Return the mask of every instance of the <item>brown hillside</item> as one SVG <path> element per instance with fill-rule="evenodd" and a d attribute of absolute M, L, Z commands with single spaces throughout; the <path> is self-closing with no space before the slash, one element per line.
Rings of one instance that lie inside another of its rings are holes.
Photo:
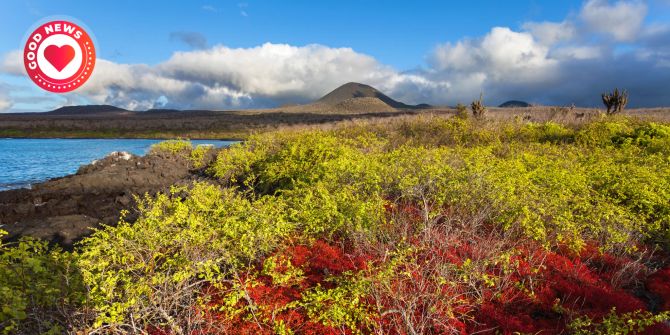
<path fill-rule="evenodd" d="M 339 87 L 321 98 L 317 102 L 333 105 L 343 102 L 350 99 L 359 98 L 377 98 L 382 102 L 394 108 L 412 108 L 414 107 L 395 100 L 391 98 L 374 88 L 368 85 L 358 83 L 350 82 Z"/>

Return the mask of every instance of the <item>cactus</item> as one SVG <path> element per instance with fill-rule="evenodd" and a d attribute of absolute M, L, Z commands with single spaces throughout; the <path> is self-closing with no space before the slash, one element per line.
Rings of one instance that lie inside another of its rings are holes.
<path fill-rule="evenodd" d="M 476 100 L 471 103 L 471 109 L 474 117 L 478 119 L 482 119 L 485 115 L 487 111 L 487 110 L 483 103 L 483 92 L 480 96 L 479 100 Z"/>
<path fill-rule="evenodd" d="M 604 93 L 600 96 L 602 96 L 602 100 L 607 109 L 607 115 L 610 115 L 620 113 L 623 111 L 628 101 L 628 94 L 626 90 L 619 91 L 616 87 L 612 93 Z"/>

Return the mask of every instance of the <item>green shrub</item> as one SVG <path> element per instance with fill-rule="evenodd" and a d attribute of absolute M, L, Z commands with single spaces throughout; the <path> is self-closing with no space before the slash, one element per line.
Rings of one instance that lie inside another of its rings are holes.
<path fill-rule="evenodd" d="M 601 240 L 605 246 L 630 248 L 640 238 L 663 244 L 669 226 L 668 183 L 668 160 L 659 153 L 640 151 L 652 141 L 666 141 L 667 126 L 652 124 L 631 125 L 630 120 L 597 122 L 576 130 L 554 123 L 515 125 L 504 125 L 495 130 L 460 119 L 443 119 L 432 122 L 400 123 L 398 130 L 405 141 L 402 145 L 391 138 L 395 133 L 376 129 L 367 132 L 357 129 L 350 133 L 345 130 L 300 132 L 280 137 L 258 137 L 219 155 L 214 173 L 226 180 L 239 180 L 259 194 L 281 194 L 296 210 L 292 214 L 295 221 L 303 222 L 308 232 L 329 235 L 335 232 L 374 231 L 380 220 L 373 210 L 383 203 L 377 199 L 424 203 L 428 220 L 433 209 L 439 211 L 442 206 L 450 206 L 471 214 L 487 212 L 490 219 L 509 229 L 519 229 L 533 239 L 545 244 L 566 243 L 579 250 L 586 240 Z M 616 138 L 631 138 L 626 146 Z M 348 194 L 360 194 L 351 199 Z M 357 223 L 351 220 L 352 215 L 357 218 Z"/>
<path fill-rule="evenodd" d="M 599 322 L 595 322 L 586 316 L 575 319 L 570 323 L 569 327 L 573 334 L 578 335 L 585 335 L 594 334 L 598 335 L 619 334 L 623 335 L 632 334 L 637 334 L 641 333 L 647 328 L 658 323 L 670 321 L 670 312 L 663 312 L 656 314 L 648 312 L 639 311 L 628 313 L 618 315 L 613 307 L 612 311 Z"/>
<path fill-rule="evenodd" d="M 166 325 L 173 329 L 187 329 L 192 326 L 183 324 L 193 305 L 205 298 L 197 298 L 204 283 L 217 283 L 231 274 L 241 270 L 272 249 L 294 229 L 286 220 L 284 205 L 267 197 L 252 201 L 243 198 L 231 189 L 223 189 L 204 183 L 197 183 L 191 188 L 173 188 L 169 194 L 160 194 L 153 198 L 139 199 L 140 218 L 133 224 L 121 220 L 116 227 L 109 226 L 96 232 L 82 242 L 79 263 L 90 292 L 92 302 L 98 313 L 96 327 L 106 323 L 120 323 L 132 318 L 144 325 Z M 168 318 L 164 315 L 181 315 L 180 320 Z"/>
<path fill-rule="evenodd" d="M 168 140 L 157 143 L 151 146 L 150 150 L 150 154 L 164 154 L 173 156 L 177 156 L 188 157 L 188 156 L 193 148 L 192 143 L 188 140 L 176 139 L 178 140 Z"/>
<path fill-rule="evenodd" d="M 73 323 L 77 321 L 76 310 L 82 307 L 86 300 L 86 290 L 77 267 L 75 255 L 68 253 L 56 248 L 49 250 L 47 243 L 26 238 L 13 245 L 0 243 L 0 333 L 5 334 L 23 333 L 40 334 L 58 334 L 70 329 Z M 0 229 L 0 238 L 4 235 Z"/>
<path fill-rule="evenodd" d="M 247 141 L 234 144 L 226 149 L 219 152 L 214 163 L 209 168 L 207 172 L 229 186 L 238 185 L 242 185 L 248 188 L 253 188 L 256 184 L 258 165 L 264 159 L 273 148 L 274 139 L 268 136 L 260 137 L 256 135 L 249 138 Z"/>
<path fill-rule="evenodd" d="M 595 122 L 575 128 L 553 123 L 487 123 L 455 118 L 419 117 L 372 124 L 359 124 L 327 130 L 284 131 L 252 136 L 249 140 L 219 151 L 206 172 L 222 186 L 202 182 L 186 187 L 173 187 L 169 193 L 138 199 L 137 220 L 104 227 L 80 243 L 73 254 L 50 249 L 42 242 L 25 240 L 13 246 L 0 245 L 0 324 L 6 333 L 70 331 L 72 323 L 61 311 L 92 311 L 96 320 L 89 325 L 131 333 L 145 331 L 150 326 L 174 333 L 202 330 L 203 317 L 215 306 L 216 312 L 230 319 L 253 315 L 258 307 L 247 294 L 256 284 L 260 294 L 272 284 L 282 286 L 292 302 L 282 307 L 306 313 L 310 321 L 345 330 L 365 332 L 376 317 L 366 302 L 375 289 L 386 290 L 409 316 L 425 307 L 401 305 L 427 292 L 427 309 L 451 298 L 441 285 L 464 285 L 479 290 L 483 287 L 502 289 L 504 278 L 497 275 L 519 256 L 508 249 L 487 245 L 485 241 L 458 264 L 447 264 L 450 243 L 468 241 L 468 234 L 448 237 L 452 231 L 477 231 L 483 226 L 519 243 L 562 250 L 565 245 L 576 251 L 593 242 L 601 249 L 632 252 L 643 243 L 670 246 L 670 126 L 622 118 Z M 309 244 L 315 240 L 367 250 L 373 260 L 368 267 L 384 272 L 375 277 L 365 273 L 337 275 L 311 273 L 271 255 L 280 246 Z M 575 331 L 607 332 L 650 323 L 653 318 L 646 314 L 610 315 L 601 322 L 580 318 L 573 323 Z M 199 146 L 193 149 L 188 141 L 169 141 L 152 148 L 152 152 L 176 154 L 190 160 L 195 168 L 205 167 L 210 148 Z M 269 317 L 258 322 L 280 333 L 291 333 L 288 326 Z M 419 249 L 431 250 L 442 243 L 446 254 L 421 259 Z M 297 292 L 302 282 L 321 276 L 328 283 Z M 446 281 L 425 291 L 420 284 L 437 277 Z M 36 323 L 33 318 L 39 311 L 51 316 Z M 426 309 L 431 318 L 445 320 L 445 316 Z M 392 256 L 406 249 L 408 257 Z M 222 295 L 210 295 L 210 289 L 219 290 Z M 395 291 L 400 284 L 408 290 Z"/>
<path fill-rule="evenodd" d="M 208 164 L 206 161 L 208 153 L 214 149 L 213 145 L 202 144 L 198 145 L 190 152 L 189 159 L 193 168 L 199 169 L 204 167 Z"/>
<path fill-rule="evenodd" d="M 312 320 L 337 329 L 348 329 L 354 334 L 367 334 L 374 322 L 374 314 L 366 302 L 367 290 L 367 285 L 365 281 L 354 276 L 345 274 L 338 279 L 334 288 L 325 288 L 318 286 L 304 293 L 300 302 L 300 306 L 306 309 L 308 317 Z"/>
<path fill-rule="evenodd" d="M 622 146 L 638 146 L 652 153 L 659 152 L 670 153 L 670 126 L 651 122 L 636 126 L 631 132 L 618 134 L 612 137 L 612 142 L 617 145 Z"/>
<path fill-rule="evenodd" d="M 515 135 L 519 137 L 523 142 L 537 142 L 566 143 L 571 143 L 574 139 L 574 131 L 565 127 L 565 126 L 552 122 L 547 122 L 539 124 L 530 122 L 526 124 L 520 129 L 515 131 Z"/>
<path fill-rule="evenodd" d="M 304 235 L 311 239 L 316 238 L 331 238 L 335 236 L 342 238 L 353 236 L 359 233 L 373 233 L 382 223 L 384 199 L 378 194 L 368 194 L 359 192 L 354 186 L 344 185 L 336 189 L 324 183 L 317 183 L 316 185 L 283 192 L 281 198 L 285 200 L 289 207 L 288 211 L 290 220 L 296 223 Z"/>
<path fill-rule="evenodd" d="M 468 119 L 469 117 L 467 109 L 467 106 L 464 105 L 460 103 L 458 103 L 455 108 L 456 109 L 456 113 L 455 117 L 457 118 L 464 119 Z"/>
<path fill-rule="evenodd" d="M 624 136 L 631 133 L 633 129 L 628 120 L 623 119 L 616 121 L 598 121 L 587 124 L 580 129 L 578 131 L 575 135 L 575 139 L 578 144 L 589 146 L 611 146 L 615 144 L 612 139 L 617 137 Z"/>

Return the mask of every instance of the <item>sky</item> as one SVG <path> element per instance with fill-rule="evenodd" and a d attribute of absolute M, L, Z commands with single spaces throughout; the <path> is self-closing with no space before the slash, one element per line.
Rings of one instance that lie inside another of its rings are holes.
<path fill-rule="evenodd" d="M 302 1 L 22 1 L 6 0 L 0 6 L 0 112 L 21 112 L 44 111 L 75 104 L 110 104 L 134 110 L 144 110 L 152 108 L 206 109 L 235 109 L 267 107 L 312 101 L 342 84 L 352 81 L 370 84 L 402 102 L 447 105 L 469 102 L 483 93 L 486 104 L 496 105 L 508 100 L 524 100 L 536 104 L 600 106 L 600 93 L 618 87 L 630 91 L 630 105 L 634 107 L 670 106 L 670 0 L 501 1 Z M 43 92 L 25 77 L 20 53 L 26 36 L 35 24 L 53 15 L 65 15 L 83 23 L 95 38 L 98 60 L 91 78 L 81 89 L 65 94 Z"/>

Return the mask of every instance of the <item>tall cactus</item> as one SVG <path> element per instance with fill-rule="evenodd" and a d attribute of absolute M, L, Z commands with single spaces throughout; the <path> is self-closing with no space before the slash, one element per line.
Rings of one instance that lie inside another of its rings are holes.
<path fill-rule="evenodd" d="M 479 100 L 476 100 L 471 103 L 471 109 L 474 117 L 478 119 L 482 119 L 486 113 L 488 111 L 487 110 L 483 103 L 483 93 L 481 93 L 480 96 Z"/>
<path fill-rule="evenodd" d="M 610 115 L 620 113 L 623 111 L 628 101 L 628 94 L 626 90 L 619 91 L 616 87 L 612 93 L 604 93 L 600 96 L 602 96 L 602 100 L 607 109 L 607 114 Z"/>

